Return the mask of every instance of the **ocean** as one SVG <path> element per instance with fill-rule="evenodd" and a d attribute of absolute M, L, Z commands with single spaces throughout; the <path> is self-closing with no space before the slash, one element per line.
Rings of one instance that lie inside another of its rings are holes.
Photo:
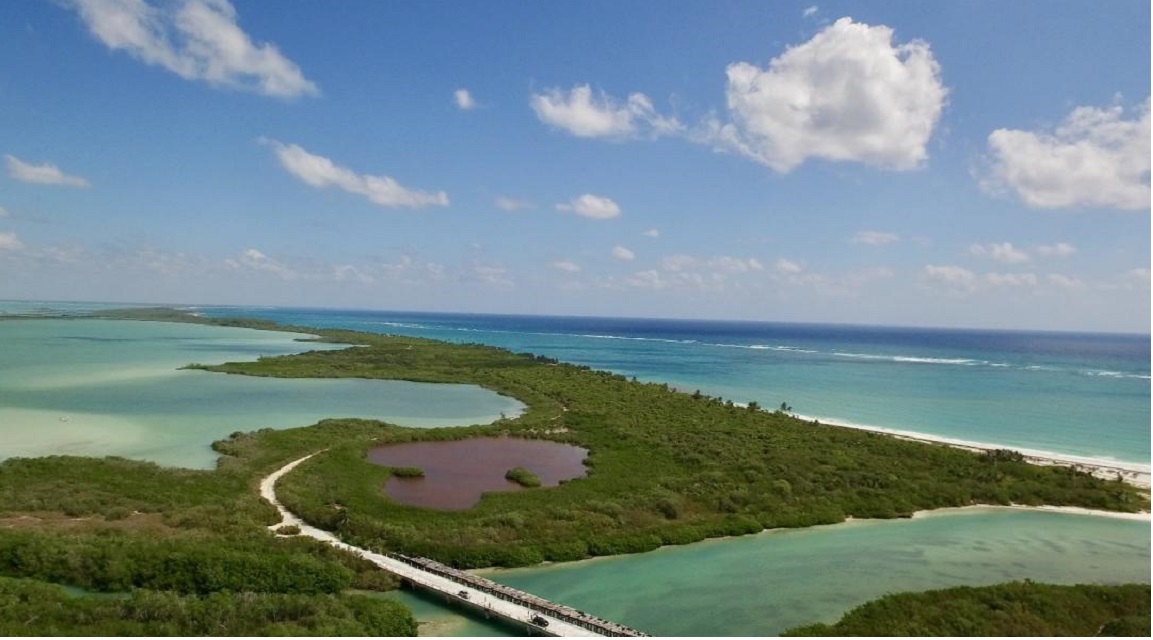
<path fill-rule="evenodd" d="M 791 407 L 795 413 L 828 422 L 891 429 L 1042 454 L 1056 454 L 1147 465 L 1150 460 L 1150 336 L 1134 335 L 878 327 L 781 323 L 454 314 L 241 307 L 198 308 L 207 315 L 256 317 L 304 326 L 333 327 L 434 338 L 454 342 L 477 342 L 541 355 L 741 402 L 755 401 L 764 408 Z"/>
<path fill-rule="evenodd" d="M 469 315 L 240 307 L 195 308 L 206 315 L 259 317 L 295 325 L 344 328 L 489 344 L 543 355 L 769 408 L 785 403 L 796 412 L 829 421 L 904 430 L 938 437 L 1149 466 L 1150 424 L 1149 336 L 1137 336 L 694 321 Z M 1064 584 L 1150 582 L 1150 523 L 1074 514 L 997 509 L 945 510 L 912 520 L 864 521 L 709 541 L 647 553 L 490 573 L 493 579 L 657 635 L 772 635 L 797 624 L 834 621 L 854 606 L 888 593 L 1029 579 Z M 34 456 L 72 447 L 102 446 L 94 455 L 120 452 L 161 461 L 207 449 L 205 444 L 228 430 L 308 424 L 316 412 L 360 414 L 457 424 L 505 410 L 498 398 L 466 390 L 452 416 L 438 414 L 449 405 L 436 388 L 405 389 L 382 395 L 374 388 L 312 389 L 297 407 L 298 391 L 257 389 L 263 381 L 171 369 L 192 360 L 207 362 L 299 350 L 286 335 L 150 323 L 23 324 L 5 320 L 0 355 L 0 433 L 40 436 L 66 425 L 58 417 L 117 415 L 84 445 L 47 439 Z M 428 635 L 508 635 L 510 630 L 468 617 L 436 600 L 399 592 L 383 595 L 410 604 Z M 120 305 L 0 303 L 0 314 L 79 312 Z M 223 398 L 214 410 L 226 419 L 190 436 L 189 424 L 205 422 L 206 397 Z M 18 400 L 36 410 L 4 415 Z M 144 428 L 153 424 L 182 425 L 173 431 Z M 68 358 L 75 362 L 62 370 L 47 365 Z M 24 421 L 43 419 L 33 430 Z"/>

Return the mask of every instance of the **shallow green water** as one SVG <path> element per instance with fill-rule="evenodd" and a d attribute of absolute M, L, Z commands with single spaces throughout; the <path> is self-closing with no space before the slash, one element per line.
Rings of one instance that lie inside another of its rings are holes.
<path fill-rule="evenodd" d="M 192 468 L 212 468 L 217 458 L 208 445 L 234 431 L 304 426 L 329 417 L 375 418 L 407 426 L 426 427 L 488 423 L 503 415 L 518 415 L 523 404 L 475 386 L 363 380 L 295 380 L 238 376 L 178 369 L 188 363 L 217 363 L 341 346 L 298 342 L 305 335 L 171 323 L 95 320 L 44 320 L 7 320 L 0 322 L 0 458 L 62 454 L 101 456 L 115 455 Z"/>
<path fill-rule="evenodd" d="M 650 553 L 534 568 L 491 572 L 489 578 L 656 635 L 673 636 L 704 636 L 775 635 L 788 628 L 814 622 L 833 622 L 854 606 L 892 592 L 917 591 L 963 585 L 981 585 L 1023 579 L 1056 584 L 1150 582 L 1150 523 L 1077 515 L 1001 510 L 943 512 L 916 520 L 866 521 L 802 530 L 783 531 L 667 548 Z"/>

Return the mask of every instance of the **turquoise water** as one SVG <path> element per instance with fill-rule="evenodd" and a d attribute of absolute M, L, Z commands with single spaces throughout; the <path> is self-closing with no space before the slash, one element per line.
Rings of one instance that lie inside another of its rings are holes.
<path fill-rule="evenodd" d="M 342 380 L 296 380 L 239 376 L 178 369 L 192 362 L 217 363 L 341 346 L 299 342 L 305 335 L 171 323 L 95 320 L 0 320 L 0 458 L 62 454 L 99 456 L 114 455 L 191 468 L 213 468 L 217 456 L 208 445 L 235 431 L 304 426 L 329 417 L 374 418 L 408 426 L 427 427 L 489 423 L 503 415 L 517 415 L 523 407 L 519 402 L 475 386 L 422 384 L 398 381 Z"/>
<path fill-rule="evenodd" d="M 786 400 L 797 412 L 965 439 L 1149 463 L 1148 337 L 946 331 L 588 319 L 546 319 L 258 309 L 212 310 L 221 315 L 255 315 L 295 324 L 344 327 L 488 343 L 547 355 L 770 407 Z M 770 635 L 792 626 L 836 619 L 850 608 L 886 593 L 1029 579 L 1059 583 L 1150 582 L 1150 523 L 1065 514 L 993 510 L 939 513 L 910 521 L 871 521 L 713 541 L 637 555 L 493 573 L 499 581 L 659 635 Z M 399 422 L 483 422 L 499 416 L 508 400 L 469 386 L 457 402 L 423 386 L 389 396 L 389 384 L 369 381 L 280 381 L 175 370 L 187 362 L 216 362 L 310 349 L 285 334 L 168 324 L 83 321 L 2 321 L 0 329 L 0 457 L 30 440 L 42 452 L 118 453 L 208 467 L 213 459 L 207 443 L 236 429 L 299 425 L 333 415 L 372 415 Z M 425 597 L 395 594 L 427 622 L 425 633 L 475 636 L 508 633 Z M 89 429 L 71 433 L 80 418 L 91 421 Z"/>
<path fill-rule="evenodd" d="M 1150 523 L 1068 514 L 985 509 L 942 512 L 927 517 L 900 521 L 865 521 L 801 530 L 777 531 L 732 539 L 707 541 L 682 547 L 668 547 L 649 553 L 533 568 L 490 572 L 487 577 L 658 636 L 773 636 L 790 627 L 816 622 L 832 622 L 857 605 L 892 592 L 924 590 L 962 585 L 983 585 L 1027 578 L 1050 583 L 1150 583 Z"/>
<path fill-rule="evenodd" d="M 211 315 L 254 316 L 288 323 L 420 336 L 459 342 L 478 342 L 552 357 L 741 402 L 755 401 L 772 409 L 786 401 L 797 413 L 831 422 L 882 427 L 1036 452 L 1046 452 L 1149 465 L 1150 455 L 1150 336 L 874 327 L 644 319 L 571 318 L 232 307 L 202 309 Z"/>

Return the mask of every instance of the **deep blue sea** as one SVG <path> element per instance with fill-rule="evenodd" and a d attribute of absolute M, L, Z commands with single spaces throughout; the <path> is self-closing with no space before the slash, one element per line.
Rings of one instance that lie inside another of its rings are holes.
<path fill-rule="evenodd" d="M 1019 449 L 1149 465 L 1150 457 L 1150 336 L 1134 335 L 940 329 L 752 322 L 454 314 L 247 307 L 204 307 L 197 310 L 212 316 L 248 316 L 313 327 L 334 327 L 487 344 L 551 357 L 742 402 L 754 401 L 769 409 L 786 403 L 795 413 L 829 422 L 876 427 Z"/>

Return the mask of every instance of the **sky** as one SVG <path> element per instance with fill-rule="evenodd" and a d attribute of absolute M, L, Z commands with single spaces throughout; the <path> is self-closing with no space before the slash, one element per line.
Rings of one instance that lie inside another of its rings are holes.
<path fill-rule="evenodd" d="M 1150 324 L 1150 3 L 1143 1 L 808 2 L 717 0 L 423 2 L 190 0 L 8 0 L 0 8 L 0 299 L 256 305 L 454 312 L 687 318 L 1149 333 Z"/>

